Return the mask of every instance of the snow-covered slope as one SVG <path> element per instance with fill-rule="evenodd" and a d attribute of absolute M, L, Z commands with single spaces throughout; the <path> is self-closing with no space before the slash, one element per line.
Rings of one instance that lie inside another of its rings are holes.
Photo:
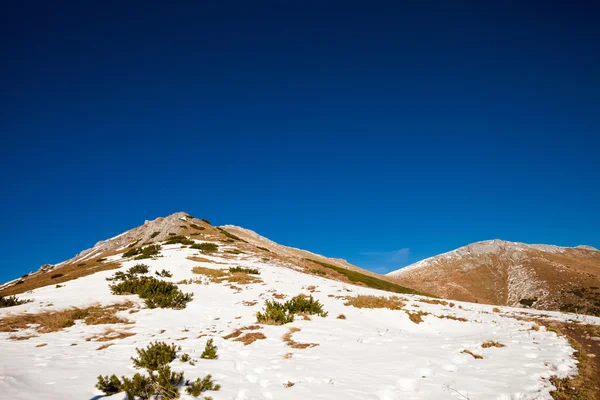
<path fill-rule="evenodd" d="M 209 255 L 179 244 L 162 246 L 159 257 L 138 261 L 127 259 L 118 272 L 142 262 L 148 265 L 152 276 L 164 269 L 173 275 L 169 278 L 160 278 L 174 283 L 196 279 L 202 282 L 189 284 L 179 283 L 178 288 L 195 296 L 185 309 L 147 309 L 138 297 L 112 295 L 107 280 L 116 270 L 101 271 L 56 285 L 45 286 L 20 295 L 34 302 L 0 310 L 0 321 L 7 316 L 94 305 L 108 305 L 128 300 L 134 303 L 132 310 L 121 311 L 119 315 L 129 320 L 128 324 L 88 325 L 79 319 L 73 326 L 51 333 L 37 333 L 34 328 L 0 333 L 0 397 L 8 399 L 97 399 L 103 394 L 94 387 L 98 375 L 134 375 L 131 360 L 136 350 L 156 340 L 177 344 L 196 361 L 194 365 L 176 360 L 170 364 L 173 370 L 185 372 L 186 378 L 192 380 L 210 374 L 222 387 L 220 391 L 206 392 L 216 400 L 235 399 L 444 399 L 468 397 L 472 399 L 551 399 L 549 392 L 553 387 L 548 378 L 555 375 L 562 377 L 577 372 L 572 350 L 566 339 L 544 329 L 532 330 L 533 323 L 510 318 L 512 313 L 524 311 L 505 308 L 501 313 L 489 306 L 467 303 L 423 302 L 424 298 L 412 295 L 400 295 L 406 305 L 400 310 L 360 308 L 345 305 L 346 297 L 361 295 L 389 296 L 393 294 L 308 274 L 291 263 L 250 253 L 234 254 L 237 244 L 217 242 L 220 251 Z M 287 325 L 257 325 L 266 338 L 247 345 L 224 337 L 238 329 L 257 324 L 256 314 L 268 299 L 288 299 L 299 294 L 313 295 L 329 314 L 325 317 L 312 316 L 310 320 L 298 319 Z M 191 271 L 196 266 L 215 269 L 237 266 L 259 269 L 261 282 L 246 284 L 215 283 Z M 208 339 L 213 339 L 218 348 L 218 360 L 204 360 L 199 357 Z M 294 342 L 315 344 L 305 348 L 291 346 L 282 338 L 292 327 L 300 329 L 293 334 Z M 101 342 L 97 340 L 109 329 L 134 335 Z M 485 348 L 480 345 L 490 339 L 506 346 Z M 545 313 L 556 319 L 583 318 L 557 313 Z M 421 323 L 414 323 L 409 316 L 423 312 Z M 121 254 L 108 257 L 108 261 L 122 261 Z M 585 317 L 588 323 L 600 323 L 597 318 Z M 465 350 L 484 357 L 477 360 Z M 532 310 L 526 313 L 540 317 L 540 313 Z M 124 393 L 110 397 L 123 400 Z M 15 340 L 28 335 L 34 336 L 26 340 Z M 193 398 L 182 391 L 182 398 Z"/>
<path fill-rule="evenodd" d="M 579 246 L 574 248 L 546 245 L 535 245 L 499 240 L 491 240 L 474 243 L 446 253 L 426 259 L 388 274 L 387 276 L 402 284 L 447 298 L 503 305 L 516 306 L 533 301 L 533 306 L 542 309 L 563 309 L 596 314 L 594 303 L 600 300 L 600 294 L 595 288 L 600 287 L 600 251 L 588 246 Z"/>

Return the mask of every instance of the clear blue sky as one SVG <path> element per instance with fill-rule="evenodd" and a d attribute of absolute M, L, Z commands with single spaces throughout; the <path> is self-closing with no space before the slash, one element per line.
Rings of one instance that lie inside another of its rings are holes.
<path fill-rule="evenodd" d="M 166 2 L 62 2 L 8 1 L 0 14 L 1 87 L 0 206 L 0 281 L 15 278 L 46 263 L 57 263 L 102 240 L 160 216 L 183 210 L 218 224 L 236 223 L 281 243 L 344 259 L 381 273 L 478 240 L 497 238 L 534 243 L 600 246 L 600 13 L 592 2 L 447 2 L 294 2 L 225 2 L 221 5 L 175 6 Z"/>

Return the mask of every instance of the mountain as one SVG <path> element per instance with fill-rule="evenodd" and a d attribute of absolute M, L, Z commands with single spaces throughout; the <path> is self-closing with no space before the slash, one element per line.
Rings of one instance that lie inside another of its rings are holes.
<path fill-rule="evenodd" d="M 227 225 L 219 228 L 185 213 L 175 213 L 103 241 L 58 265 L 45 265 L 37 271 L 3 285 L 0 296 L 0 392 L 5 399 L 94 399 L 157 398 L 208 399 L 421 399 L 458 398 L 485 399 L 551 399 L 554 392 L 587 390 L 600 391 L 593 383 L 580 388 L 578 381 L 595 382 L 589 368 L 578 369 L 578 362 L 588 359 L 586 349 L 596 352 L 594 339 L 600 335 L 600 318 L 443 300 L 427 296 L 340 260 L 280 245 L 244 228 Z M 555 329 L 568 325 L 569 329 L 587 335 L 579 352 Z"/>
<path fill-rule="evenodd" d="M 492 240 L 473 243 L 455 250 L 429 258 L 387 274 L 388 277 L 399 283 L 446 298 L 451 299 L 500 305 L 531 307 L 547 310 L 560 310 L 568 312 L 578 312 L 600 316 L 600 251 L 588 246 L 580 246 L 572 248 L 547 245 L 528 244 L 498 240 Z"/>

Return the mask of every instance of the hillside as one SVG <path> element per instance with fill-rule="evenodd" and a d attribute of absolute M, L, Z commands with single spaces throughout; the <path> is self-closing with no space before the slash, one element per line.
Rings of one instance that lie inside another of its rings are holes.
<path fill-rule="evenodd" d="M 181 213 L 154 220 L 95 246 L 62 263 L 45 267 L 26 277 L 4 285 L 2 294 L 19 293 L 0 300 L 0 350 L 1 357 L 0 394 L 9 399 L 76 399 L 126 399 L 125 391 L 142 399 L 158 393 L 160 398 L 251 399 L 474 399 L 550 399 L 557 386 L 560 393 L 570 387 L 596 398 L 595 369 L 583 368 L 587 352 L 558 332 L 559 326 L 587 335 L 586 347 L 600 335 L 600 318 L 440 300 L 418 294 L 347 263 L 279 245 L 248 230 L 232 226 L 214 227 L 207 222 Z"/>
<path fill-rule="evenodd" d="M 533 245 L 497 240 L 474 243 L 450 252 L 426 259 L 386 275 L 399 283 L 449 299 L 519 307 L 531 307 L 546 310 L 559 310 L 567 312 L 577 312 L 600 316 L 600 251 L 587 246 L 581 246 L 572 248 L 546 245 Z"/>

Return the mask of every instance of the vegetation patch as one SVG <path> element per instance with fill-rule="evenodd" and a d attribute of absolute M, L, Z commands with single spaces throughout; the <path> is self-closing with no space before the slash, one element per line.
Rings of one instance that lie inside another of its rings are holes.
<path fill-rule="evenodd" d="M 132 308 L 135 305 L 131 302 L 126 302 L 105 307 L 95 306 L 88 307 L 83 309 L 79 308 L 71 308 L 62 310 L 45 312 L 33 314 L 22 314 L 7 316 L 0 320 L 0 332 L 16 332 L 22 329 L 32 328 L 38 333 L 42 334 L 51 332 L 55 332 L 73 326 L 77 320 L 83 320 L 85 324 L 90 325 L 108 324 L 131 323 L 131 322 L 115 315 L 120 311 Z"/>
<path fill-rule="evenodd" d="M 160 234 L 160 231 L 157 231 L 153 232 L 150 236 L 150 238 L 154 238 Z"/>
<path fill-rule="evenodd" d="M 313 315 L 318 315 L 322 317 L 327 316 L 327 312 L 323 310 L 323 305 L 311 296 L 307 298 L 301 295 L 298 295 L 283 303 L 271 300 L 265 300 L 265 309 L 261 312 L 257 312 L 257 321 L 261 323 L 279 325 L 285 324 L 294 321 L 294 316 L 298 314 Z"/>
<path fill-rule="evenodd" d="M 462 349 L 461 353 L 468 354 L 472 356 L 473 358 L 478 359 L 483 359 L 483 356 L 482 356 L 478 354 L 474 353 L 471 351 L 467 349 L 463 350 Z"/>
<path fill-rule="evenodd" d="M 50 276 L 50 279 L 54 279 L 59 278 L 64 276 L 64 274 L 60 273 L 55 273 Z"/>
<path fill-rule="evenodd" d="M 136 260 L 150 258 L 154 256 L 159 255 L 161 246 L 157 244 L 155 245 L 149 245 L 143 248 L 134 248 L 127 251 L 121 256 L 124 258 L 135 257 L 134 259 Z"/>
<path fill-rule="evenodd" d="M 153 277 L 138 276 L 128 277 L 122 281 L 110 286 L 111 292 L 116 295 L 121 295 L 136 294 L 141 298 L 145 300 L 145 303 L 148 308 L 165 308 L 182 309 L 186 307 L 187 303 L 192 300 L 193 294 L 189 293 L 183 293 L 175 284 L 157 279 Z"/>
<path fill-rule="evenodd" d="M 481 345 L 482 348 L 488 348 L 492 347 L 501 348 L 505 347 L 505 345 L 493 340 L 488 340 Z"/>
<path fill-rule="evenodd" d="M 212 376 L 208 375 L 202 379 L 198 378 L 195 382 L 185 381 L 183 372 L 172 372 L 168 364 L 175 359 L 175 345 L 168 345 L 162 341 L 150 344 L 146 349 L 136 349 L 139 357 L 133 359 L 135 368 L 144 368 L 149 372 L 147 376 L 137 373 L 131 378 L 123 376 L 119 379 L 116 375 L 106 376 L 98 376 L 96 387 L 106 395 L 110 395 L 125 392 L 128 398 L 146 400 L 153 398 L 168 400 L 180 398 L 179 387 L 183 384 L 186 388 L 186 392 L 193 396 L 199 396 L 209 390 L 217 391 L 221 387 L 212 381 Z"/>
<path fill-rule="evenodd" d="M 468 320 L 468 319 L 451 315 L 436 315 L 437 318 L 441 319 L 445 319 L 454 320 L 462 322 L 467 322 Z"/>
<path fill-rule="evenodd" d="M 421 311 L 415 312 L 411 312 L 407 310 L 405 310 L 406 313 L 411 321 L 416 324 L 423 322 L 422 316 L 429 315 L 429 313 Z"/>
<path fill-rule="evenodd" d="M 293 327 L 289 329 L 289 330 L 283 337 L 283 341 L 289 346 L 293 348 L 302 349 L 304 349 L 318 346 L 320 344 L 314 343 L 300 343 L 293 340 L 292 335 L 295 333 L 300 331 L 302 329 L 295 327 Z"/>
<path fill-rule="evenodd" d="M 216 359 L 218 358 L 217 351 L 217 346 L 213 344 L 213 339 L 209 339 L 206 344 L 202 354 L 201 353 L 201 358 L 204 359 Z"/>
<path fill-rule="evenodd" d="M 234 267 L 230 267 L 229 270 L 230 273 L 239 273 L 256 274 L 260 274 L 260 272 L 258 269 L 252 268 L 245 268 L 238 266 Z"/>
<path fill-rule="evenodd" d="M 161 271 L 156 271 L 156 275 L 160 277 L 167 278 L 171 278 L 172 276 L 172 274 L 168 271 L 164 269 Z"/>
<path fill-rule="evenodd" d="M 169 236 L 164 243 L 165 245 L 174 244 L 193 245 L 196 243 L 192 240 L 187 238 L 188 237 L 174 234 L 176 235 Z"/>
<path fill-rule="evenodd" d="M 195 224 L 194 223 L 190 223 L 190 227 L 197 230 L 205 230 L 205 228 Z"/>
<path fill-rule="evenodd" d="M 197 266 L 192 269 L 192 273 L 201 274 L 207 276 L 211 282 L 217 283 L 221 283 L 226 281 L 231 283 L 246 284 L 250 284 L 262 282 L 262 280 L 247 273 L 243 272 L 235 272 L 231 273 L 225 270 L 215 269 Z"/>
<path fill-rule="evenodd" d="M 231 239 L 244 242 L 244 243 L 248 243 L 247 241 L 221 228 L 217 228 L 222 234 Z"/>
<path fill-rule="evenodd" d="M 233 254 L 237 255 L 238 254 L 244 254 L 244 252 L 236 249 L 231 249 L 229 250 L 225 250 L 225 253 Z"/>
<path fill-rule="evenodd" d="M 346 301 L 343 305 L 349 306 L 353 306 L 357 308 L 387 308 L 393 310 L 401 310 L 405 305 L 398 296 L 387 297 L 383 296 L 364 295 L 360 295 L 355 297 L 346 297 Z"/>
<path fill-rule="evenodd" d="M 272 252 L 267 248 L 259 246 L 257 246 L 255 247 L 263 251 L 270 252 Z"/>
<path fill-rule="evenodd" d="M 326 272 L 322 270 L 318 269 L 311 269 L 311 273 L 316 274 L 322 275 L 326 275 Z"/>
<path fill-rule="evenodd" d="M 207 242 L 203 243 L 195 243 L 190 246 L 192 249 L 196 249 L 199 250 L 204 253 L 212 253 L 218 251 L 218 245 L 214 243 L 210 243 Z"/>
<path fill-rule="evenodd" d="M 310 259 L 304 259 L 306 260 L 344 275 L 347 279 L 354 283 L 361 283 L 369 287 L 382 290 L 399 293 L 415 294 L 433 297 L 425 293 L 383 280 L 354 271 L 339 267 L 326 263 Z"/>
<path fill-rule="evenodd" d="M 13 295 L 13 296 L 4 297 L 0 296 L 0 308 L 4 308 L 9 307 L 16 306 L 28 303 L 34 301 L 31 299 L 20 299 Z"/>
<path fill-rule="evenodd" d="M 258 340 L 262 340 L 266 339 L 266 337 L 263 333 L 259 332 L 251 332 L 235 339 L 235 341 L 242 342 L 245 346 L 249 345 Z"/>

